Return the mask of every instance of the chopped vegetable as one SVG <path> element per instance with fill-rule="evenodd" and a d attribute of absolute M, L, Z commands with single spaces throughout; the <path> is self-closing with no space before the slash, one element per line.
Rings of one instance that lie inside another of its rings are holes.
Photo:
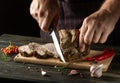
<path fill-rule="evenodd" d="M 10 41 L 10 45 L 6 46 L 8 47 L 1 48 L 1 50 L 5 55 L 9 55 L 18 53 L 18 46 L 12 45 Z"/>

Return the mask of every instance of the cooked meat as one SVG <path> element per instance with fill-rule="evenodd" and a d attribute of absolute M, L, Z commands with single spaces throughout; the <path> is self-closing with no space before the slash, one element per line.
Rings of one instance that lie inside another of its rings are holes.
<path fill-rule="evenodd" d="M 41 57 L 39 58 L 44 57 L 44 58 L 51 57 L 56 57 L 57 59 L 57 52 L 56 51 L 53 43 L 48 43 L 43 45 L 37 44 L 39 43 L 31 42 L 33 43 L 29 43 L 29 48 L 33 49 L 37 54 L 36 53 L 36 57 Z"/>
<path fill-rule="evenodd" d="M 57 58 L 57 53 L 53 44 L 51 43 L 49 43 L 42 45 L 38 43 L 33 42 L 31 43 L 27 44 L 29 45 L 24 45 L 19 47 L 19 52 L 20 52 L 22 56 L 26 56 L 26 57 L 30 56 L 34 56 L 38 58 L 46 58 L 53 57 Z"/>
<path fill-rule="evenodd" d="M 20 52 L 22 56 L 27 56 L 25 57 L 33 56 L 34 55 L 34 51 L 31 49 L 30 49 L 28 45 L 25 45 L 18 47 L 19 54 Z"/>
<path fill-rule="evenodd" d="M 33 43 L 29 43 L 28 46 L 30 49 L 34 50 L 35 54 L 34 56 L 40 58 L 46 58 L 50 56 L 48 55 L 47 54 L 47 50 L 41 45 L 37 43 L 31 42 Z"/>
<path fill-rule="evenodd" d="M 59 31 L 60 46 L 61 48 L 66 61 L 69 62 L 67 61 L 71 61 L 81 59 L 86 56 L 88 56 L 89 50 L 89 45 L 84 52 L 80 52 L 79 49 L 79 30 L 73 29 L 68 30 L 62 29 L 60 30 Z M 40 44 L 38 43 L 32 42 L 27 45 L 21 46 L 19 48 L 19 52 L 24 56 L 34 56 L 38 58 L 46 58 L 53 57 L 58 58 L 58 55 L 55 48 L 53 43 Z"/>
<path fill-rule="evenodd" d="M 44 45 L 43 45 L 46 49 L 48 52 L 49 53 L 51 53 L 51 55 L 49 56 L 53 56 L 57 58 L 58 58 L 58 55 L 55 47 L 53 43 L 48 43 Z"/>
<path fill-rule="evenodd" d="M 60 44 L 62 51 L 66 61 L 72 61 L 77 59 L 81 59 L 86 56 L 88 55 L 89 51 L 89 45 L 84 52 L 80 52 L 79 49 L 79 30 L 75 29 L 65 30 L 66 29 L 62 29 L 60 30 L 59 30 Z"/>

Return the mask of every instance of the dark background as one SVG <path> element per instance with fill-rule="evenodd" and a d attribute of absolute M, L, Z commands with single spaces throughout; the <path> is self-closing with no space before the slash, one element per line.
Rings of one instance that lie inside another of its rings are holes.
<path fill-rule="evenodd" d="M 29 12 L 29 8 L 30 6 L 31 0 L 0 0 L 0 35 L 4 33 L 13 34 L 21 35 L 30 36 L 39 37 L 39 30 L 40 30 L 37 23 L 31 16 Z"/>
<path fill-rule="evenodd" d="M 31 0 L 0 0 L 0 35 L 5 34 L 3 33 L 11 34 L 22 35 L 26 36 L 30 36 L 39 37 L 39 30 L 40 30 L 38 25 L 36 21 L 32 18 L 29 12 L 29 8 L 30 6 Z M 116 24 L 116 28 L 115 29 L 109 37 L 107 42 L 105 43 L 107 44 L 116 45 L 120 45 L 120 29 L 119 24 L 120 26 L 120 21 Z M 23 82 L 23 81 L 7 79 L 2 79 L 0 78 L 1 81 L 7 82 L 9 81 L 16 82 L 20 81 L 18 82 Z"/>

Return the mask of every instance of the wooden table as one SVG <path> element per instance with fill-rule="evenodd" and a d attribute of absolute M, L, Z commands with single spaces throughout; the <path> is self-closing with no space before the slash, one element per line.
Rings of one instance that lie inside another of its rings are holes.
<path fill-rule="evenodd" d="M 0 59 L 0 80 L 9 81 L 13 81 L 17 82 L 19 81 L 24 82 L 22 81 L 29 82 L 34 82 L 51 83 L 87 83 L 85 82 L 94 83 L 119 83 L 120 81 L 120 55 L 119 50 L 120 52 L 120 48 L 119 46 L 115 46 L 97 45 L 92 45 L 91 48 L 92 49 L 102 50 L 107 47 L 111 47 L 115 48 L 116 54 L 107 72 L 104 72 L 102 77 L 100 78 L 94 78 L 90 76 L 90 72 L 86 70 L 79 70 L 79 71 L 83 76 L 83 77 L 79 75 L 73 76 L 68 76 L 68 72 L 69 73 L 71 69 L 65 69 L 61 71 L 57 71 L 59 70 L 51 66 L 38 65 L 25 63 L 17 63 L 13 61 L 14 54 L 12 57 L 11 55 L 11 60 L 6 62 Z M 0 36 L 0 48 L 7 46 L 9 43 L 10 40 L 14 45 L 21 45 L 28 44 L 30 42 L 40 42 L 44 43 L 45 41 L 41 40 L 43 39 L 33 37 L 29 37 L 16 35 L 6 34 L 4 34 Z M 42 68 L 46 71 L 47 71 L 48 76 L 42 76 L 40 72 L 41 68 Z"/>

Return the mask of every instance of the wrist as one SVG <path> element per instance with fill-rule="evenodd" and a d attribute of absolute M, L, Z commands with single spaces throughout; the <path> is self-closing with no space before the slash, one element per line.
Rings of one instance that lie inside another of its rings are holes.
<path fill-rule="evenodd" d="M 120 13 L 117 13 L 113 11 L 107 9 L 101 8 L 103 9 L 98 10 L 102 12 L 107 16 L 111 18 L 111 21 L 112 19 L 115 23 L 116 22 L 118 21 L 120 17 Z"/>
<path fill-rule="evenodd" d="M 119 10 L 120 6 L 120 1 L 118 0 L 105 0 L 105 1 L 101 7 L 100 10 L 103 10 L 109 13 L 109 15 L 110 13 L 112 17 L 116 19 L 119 19 L 120 17 L 120 8 Z"/>

